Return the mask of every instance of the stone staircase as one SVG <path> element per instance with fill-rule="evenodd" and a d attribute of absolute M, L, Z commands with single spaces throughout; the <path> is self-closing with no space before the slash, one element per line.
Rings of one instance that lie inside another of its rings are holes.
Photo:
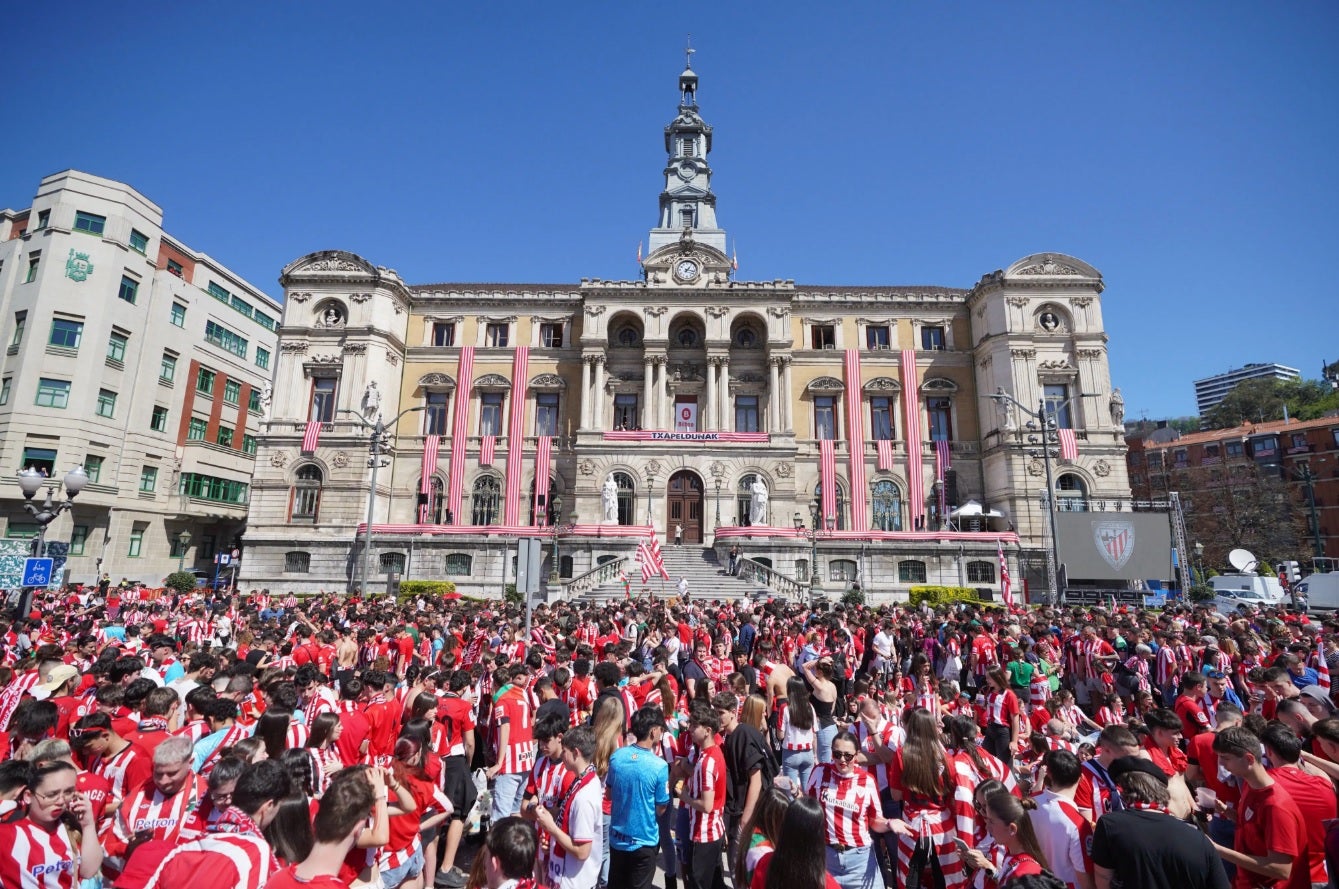
<path fill-rule="evenodd" d="M 704 600 L 749 597 L 761 591 L 766 592 L 765 586 L 728 575 L 713 549 L 694 544 L 679 547 L 669 544 L 662 547 L 662 556 L 669 579 L 664 581 L 664 596 L 677 596 L 677 585 L 681 577 L 687 577 L 689 596 L 693 599 Z M 583 594 L 580 600 L 603 603 L 624 597 L 624 586 L 616 581 L 610 581 Z M 636 563 L 630 560 L 628 569 L 632 582 L 632 595 L 637 595 L 642 586 Z M 647 583 L 650 589 L 656 596 L 661 596 L 661 580 L 654 577 Z"/>

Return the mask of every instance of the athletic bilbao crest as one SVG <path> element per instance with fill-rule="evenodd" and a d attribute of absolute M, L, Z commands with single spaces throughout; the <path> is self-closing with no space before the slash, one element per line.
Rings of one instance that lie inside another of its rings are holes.
<path fill-rule="evenodd" d="M 1133 523 L 1128 521 L 1105 521 L 1094 524 L 1094 541 L 1103 558 L 1117 571 L 1121 570 L 1132 556 L 1135 540 L 1135 533 Z"/>

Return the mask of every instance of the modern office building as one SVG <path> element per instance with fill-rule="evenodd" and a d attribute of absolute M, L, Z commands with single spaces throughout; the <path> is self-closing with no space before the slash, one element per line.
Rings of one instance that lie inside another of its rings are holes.
<path fill-rule="evenodd" d="M 5 538 L 0 544 L 0 587 L 16 587 L 18 566 L 39 526 L 24 509 L 16 473 L 32 467 L 58 483 L 71 468 L 82 465 L 89 481 L 72 508 L 49 527 L 49 552 L 64 559 L 75 580 L 92 580 L 100 569 L 120 578 L 156 583 L 177 567 L 208 569 L 216 552 L 231 552 L 244 526 L 260 417 L 274 366 L 280 306 L 206 254 L 190 248 L 163 230 L 163 210 L 131 186 L 69 169 L 43 179 L 29 209 L 0 211 L 0 304 L 5 350 L 0 372 L 0 508 Z"/>
<path fill-rule="evenodd" d="M 658 198 L 648 193 L 648 217 L 655 218 L 640 278 L 544 284 L 414 283 L 349 251 L 323 250 L 297 259 L 283 270 L 284 310 L 272 413 L 261 426 L 241 577 L 244 587 L 342 590 L 361 583 L 365 569 L 378 590 L 387 576 L 453 579 L 467 592 L 497 595 L 514 579 L 514 540 L 527 534 L 544 538 L 546 575 L 557 574 L 570 594 L 590 587 L 592 572 L 637 571 L 632 556 L 647 534 L 723 551 L 738 543 L 747 557 L 778 574 L 777 587 L 817 579 L 831 591 L 855 582 L 877 596 L 897 596 L 926 581 L 999 590 L 997 546 L 1003 544 L 1016 591 L 1044 576 L 1043 467 L 1018 408 L 988 397 L 1001 391 L 1035 411 L 1043 401 L 1077 440 L 1078 459 L 1056 464 L 1057 483 L 1068 509 L 1128 498 L 1121 398 L 1110 382 L 1100 273 L 1082 260 L 1052 252 L 1027 256 L 966 286 L 853 286 L 739 279 L 719 221 L 710 164 L 713 130 L 698 113 L 696 72 L 680 74 L 678 111 L 665 129 Z M 388 428 L 373 491 L 367 425 L 380 418 Z M 371 548 L 359 539 L 371 500 Z"/>
<path fill-rule="evenodd" d="M 1198 410 L 1201 417 L 1216 406 L 1240 383 L 1248 380 L 1270 378 L 1282 380 L 1300 379 L 1300 370 L 1275 363 L 1250 363 L 1243 367 L 1205 378 L 1194 382 Z"/>

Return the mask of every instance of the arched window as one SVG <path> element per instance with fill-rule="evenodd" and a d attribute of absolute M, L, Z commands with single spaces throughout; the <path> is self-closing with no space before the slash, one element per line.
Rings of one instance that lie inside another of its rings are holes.
<path fill-rule="evenodd" d="M 614 477 L 617 493 L 618 524 L 622 526 L 630 526 L 635 523 L 636 505 L 636 496 L 635 481 L 629 474 L 622 472 L 615 472 Z"/>
<path fill-rule="evenodd" d="M 873 483 L 871 494 L 872 518 L 871 527 L 875 530 L 889 532 L 902 530 L 902 508 L 900 491 L 894 481 L 883 479 Z"/>
<path fill-rule="evenodd" d="M 838 559 L 829 560 L 829 580 L 843 582 L 853 581 L 857 579 L 857 564 L 854 560 Z"/>
<path fill-rule="evenodd" d="M 401 552 L 386 552 L 379 555 L 379 562 L 380 572 L 384 574 L 394 574 L 403 575 L 406 564 L 406 555 Z"/>
<path fill-rule="evenodd" d="M 614 340 L 617 346 L 625 348 L 636 348 L 642 346 L 642 334 L 634 325 L 626 325 L 619 328 L 615 333 Z"/>
<path fill-rule="evenodd" d="M 737 514 L 736 525 L 742 527 L 750 526 L 754 524 L 751 517 L 752 491 L 753 485 L 760 480 L 757 474 L 750 473 L 740 477 L 737 488 Z M 767 516 L 763 516 L 761 524 L 767 524 Z"/>
<path fill-rule="evenodd" d="M 835 515 L 830 517 L 836 520 L 833 529 L 838 530 L 846 530 L 846 516 L 845 518 L 846 503 L 841 483 L 836 483 L 836 492 L 834 502 Z M 814 488 L 814 495 L 820 504 L 822 503 L 822 482 Z M 829 529 L 830 523 L 827 516 L 820 516 L 820 528 Z"/>
<path fill-rule="evenodd" d="M 470 555 L 459 553 L 453 553 L 446 556 L 444 568 L 445 574 L 449 576 L 467 576 L 471 575 L 472 560 Z"/>
<path fill-rule="evenodd" d="M 323 475 L 321 469 L 312 463 L 298 468 L 295 477 L 295 483 L 291 493 L 290 506 L 290 522 L 299 523 L 315 523 L 317 519 Z"/>
<path fill-rule="evenodd" d="M 475 481 L 472 491 L 472 525 L 483 526 L 495 524 L 498 518 L 501 493 L 501 485 L 497 476 L 485 475 Z"/>
<path fill-rule="evenodd" d="M 441 478 L 435 476 L 429 481 L 431 510 L 428 519 L 433 524 L 443 524 L 445 512 L 445 501 L 444 484 Z"/>
<path fill-rule="evenodd" d="M 290 551 L 285 553 L 285 567 L 284 569 L 286 573 L 308 573 L 310 569 L 310 563 L 311 557 L 309 552 L 301 551 Z"/>
<path fill-rule="evenodd" d="M 690 327 L 685 327 L 677 333 L 675 340 L 678 346 L 685 348 L 692 348 L 698 346 L 698 335 L 696 331 Z"/>
<path fill-rule="evenodd" d="M 551 477 L 549 481 L 548 494 L 545 500 L 543 522 L 536 522 L 535 495 L 535 483 L 534 479 L 530 485 L 529 508 L 529 524 L 533 526 L 538 524 L 551 527 L 557 523 L 553 507 L 553 498 L 558 492 L 558 485 L 557 480 Z"/>
<path fill-rule="evenodd" d="M 995 584 L 995 565 L 992 561 L 978 560 L 968 562 L 966 567 L 967 571 L 967 578 L 969 583 L 986 584 Z"/>
<path fill-rule="evenodd" d="M 927 578 L 926 562 L 918 560 L 901 560 L 898 565 L 899 583 L 925 583 Z"/>
<path fill-rule="evenodd" d="M 1083 481 L 1078 475 L 1071 473 L 1060 475 L 1056 482 L 1057 492 L 1057 499 L 1056 506 L 1059 511 L 1070 512 L 1087 512 L 1087 493 L 1086 486 Z"/>

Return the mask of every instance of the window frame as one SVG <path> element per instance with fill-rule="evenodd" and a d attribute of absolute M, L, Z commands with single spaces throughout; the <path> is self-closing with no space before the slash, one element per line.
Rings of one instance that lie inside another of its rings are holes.
<path fill-rule="evenodd" d="M 837 441 L 840 436 L 840 425 L 838 413 L 838 396 L 832 395 L 814 395 L 812 399 L 813 405 L 813 427 L 814 439 L 819 441 L 826 440 Z M 829 424 L 825 424 L 823 418 L 826 413 L 830 418 Z M 824 435 L 825 430 L 831 434 Z"/>
<path fill-rule="evenodd" d="M 761 398 L 755 394 L 740 394 L 735 396 L 734 403 L 734 427 L 736 432 L 749 433 L 757 433 L 763 431 L 761 427 Z"/>
<path fill-rule="evenodd" d="M 308 420 L 321 422 L 325 424 L 334 422 L 337 409 L 337 401 L 339 389 L 339 380 L 336 376 L 313 378 L 309 401 Z"/>
<path fill-rule="evenodd" d="M 161 356 L 160 363 L 159 381 L 171 384 L 175 379 L 175 373 L 179 356 L 165 350 Z"/>
<path fill-rule="evenodd" d="M 866 348 L 870 351 L 881 351 L 891 349 L 891 324 L 872 324 L 865 327 L 866 339 Z"/>
<path fill-rule="evenodd" d="M 202 418 L 194 416 L 188 419 L 188 424 L 186 434 L 186 441 L 205 441 L 208 433 L 208 421 Z"/>
<path fill-rule="evenodd" d="M 288 519 L 289 523 L 314 523 L 318 522 L 322 489 L 324 482 L 324 474 L 318 465 L 308 463 L 298 468 L 294 476 L 294 483 L 291 489 Z"/>
<path fill-rule="evenodd" d="M 433 321 L 430 330 L 430 346 L 444 348 L 455 347 L 456 326 L 455 322 L 443 321 Z"/>
<path fill-rule="evenodd" d="M 55 316 L 52 320 L 48 341 L 49 346 L 77 351 L 81 346 L 85 322 L 77 320 Z M 68 334 L 73 332 L 73 344 L 66 342 L 55 342 L 59 325 L 66 325 L 60 328 L 63 340 L 69 340 Z"/>
<path fill-rule="evenodd" d="M 134 306 L 137 302 L 139 282 L 127 275 L 122 275 L 118 291 L 118 298 Z"/>
<path fill-rule="evenodd" d="M 480 396 L 479 417 L 479 432 L 481 436 L 486 435 L 499 436 L 503 434 L 506 395 L 502 392 L 481 392 Z"/>
<path fill-rule="evenodd" d="M 905 584 L 927 584 L 928 572 L 927 562 L 916 559 L 901 559 L 898 563 L 898 582 Z"/>
<path fill-rule="evenodd" d="M 164 433 L 167 431 L 167 423 L 170 413 L 169 408 L 161 405 L 154 405 L 151 414 L 150 430 L 155 432 Z"/>
<path fill-rule="evenodd" d="M 484 348 L 508 348 L 510 340 L 510 324 L 506 322 L 486 322 L 484 330 Z"/>
<path fill-rule="evenodd" d="M 535 396 L 535 436 L 553 436 L 559 435 L 560 423 L 561 398 L 558 392 L 537 392 Z"/>
<path fill-rule="evenodd" d="M 72 230 L 84 234 L 99 236 L 104 236 L 107 217 L 85 211 L 76 210 L 76 215 Z"/>
<path fill-rule="evenodd" d="M 170 322 L 172 325 L 184 329 L 187 312 L 187 307 L 177 302 L 173 301 L 171 309 Z"/>
<path fill-rule="evenodd" d="M 155 493 L 158 475 L 158 467 L 146 465 L 141 467 L 138 491 L 141 493 Z"/>
<path fill-rule="evenodd" d="M 132 228 L 128 241 L 128 245 L 132 250 L 146 256 L 149 243 L 149 236 L 139 230 Z"/>
<path fill-rule="evenodd" d="M 564 326 L 562 322 L 540 322 L 538 331 L 539 345 L 542 348 L 560 349 L 564 347 Z"/>
<path fill-rule="evenodd" d="M 118 393 L 112 390 L 100 387 L 95 404 L 95 415 L 100 417 L 114 420 Z"/>
<path fill-rule="evenodd" d="M 257 346 L 255 352 L 254 362 L 257 367 L 268 370 L 269 369 L 271 354 L 269 350 L 261 346 Z"/>
<path fill-rule="evenodd" d="M 989 560 L 980 559 L 967 561 L 966 568 L 967 583 L 972 584 L 982 584 L 993 585 L 997 582 L 996 575 L 996 563 Z"/>
<path fill-rule="evenodd" d="M 39 381 L 34 404 L 38 406 L 59 409 L 67 409 L 71 390 L 71 381 L 52 378 L 39 377 Z M 49 396 L 49 400 L 44 404 L 43 400 L 44 393 Z"/>
<path fill-rule="evenodd" d="M 217 372 L 203 366 L 198 368 L 195 384 L 195 391 L 201 395 L 212 398 L 215 390 L 215 385 L 217 381 Z"/>
<path fill-rule="evenodd" d="M 113 331 L 109 336 L 108 341 L 106 357 L 107 361 L 112 361 L 124 364 L 126 351 L 127 351 L 130 336 Z"/>
<path fill-rule="evenodd" d="M 82 467 L 89 482 L 95 484 L 99 483 L 102 469 L 105 463 L 105 456 L 96 454 L 86 454 L 83 462 Z"/>
<path fill-rule="evenodd" d="M 836 325 L 825 323 L 815 323 L 810 325 L 810 332 L 811 348 L 815 350 L 832 350 L 836 348 Z"/>
<path fill-rule="evenodd" d="M 875 441 L 895 441 L 897 433 L 895 419 L 895 400 L 893 396 L 875 395 L 869 397 L 870 425 L 870 440 Z M 886 435 L 881 435 L 881 414 L 886 421 Z"/>
<path fill-rule="evenodd" d="M 224 403 L 233 406 L 240 406 L 241 395 L 242 391 L 242 384 L 239 380 L 228 378 L 224 383 L 222 399 Z"/>
<path fill-rule="evenodd" d="M 947 351 L 947 328 L 943 325 L 920 325 L 921 351 Z"/>

